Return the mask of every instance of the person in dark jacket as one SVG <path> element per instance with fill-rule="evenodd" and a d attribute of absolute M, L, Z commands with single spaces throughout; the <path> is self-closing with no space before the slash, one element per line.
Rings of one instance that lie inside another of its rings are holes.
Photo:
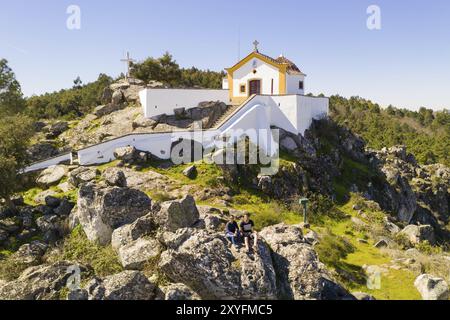
<path fill-rule="evenodd" d="M 225 231 L 226 233 L 226 237 L 230 243 L 236 247 L 237 247 L 237 243 L 239 236 L 239 227 L 236 221 L 235 222 L 235 218 L 232 214 L 227 224 L 226 225 Z"/>

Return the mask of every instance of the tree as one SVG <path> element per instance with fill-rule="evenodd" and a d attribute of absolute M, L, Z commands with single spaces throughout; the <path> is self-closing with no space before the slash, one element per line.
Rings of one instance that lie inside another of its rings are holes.
<path fill-rule="evenodd" d="M 18 113 L 24 110 L 25 106 L 25 103 L 19 82 L 16 80 L 15 75 L 11 68 L 8 65 L 8 61 L 4 59 L 0 59 L 0 115 L 3 114 L 9 115 Z"/>
<path fill-rule="evenodd" d="M 218 89 L 222 87 L 222 80 L 225 76 L 225 72 L 218 72 L 207 70 L 200 70 L 194 67 L 186 69 L 179 66 L 170 53 L 166 52 L 162 57 L 156 59 L 151 57 L 140 63 L 133 64 L 132 69 L 132 76 L 141 80 L 147 83 L 152 80 L 161 82 L 172 87 L 196 87 Z"/>
<path fill-rule="evenodd" d="M 79 76 L 73 81 L 74 85 L 73 88 L 76 89 L 81 89 L 82 87 L 82 83 L 83 85 L 81 78 Z"/>
<path fill-rule="evenodd" d="M 13 116 L 5 116 L 0 119 L 0 197 L 4 199 L 6 203 L 11 209 L 16 210 L 11 200 L 11 196 L 20 188 L 22 180 L 21 171 L 29 162 L 28 160 L 27 149 L 31 138 L 33 134 L 33 130 L 31 130 L 32 122 L 28 117 L 21 115 L 17 115 Z"/>

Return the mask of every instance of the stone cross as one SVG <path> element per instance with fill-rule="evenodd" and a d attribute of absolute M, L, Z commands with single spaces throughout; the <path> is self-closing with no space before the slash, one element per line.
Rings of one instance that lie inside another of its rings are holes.
<path fill-rule="evenodd" d="M 260 44 L 256 39 L 253 43 L 254 47 L 255 47 L 254 51 L 257 52 L 258 52 L 258 45 Z"/>
<path fill-rule="evenodd" d="M 123 62 L 127 63 L 127 71 L 126 78 L 130 78 L 131 74 L 131 64 L 136 61 L 132 59 L 131 60 L 130 54 L 131 53 L 127 52 L 126 57 L 125 59 L 121 59 L 121 62 Z"/>

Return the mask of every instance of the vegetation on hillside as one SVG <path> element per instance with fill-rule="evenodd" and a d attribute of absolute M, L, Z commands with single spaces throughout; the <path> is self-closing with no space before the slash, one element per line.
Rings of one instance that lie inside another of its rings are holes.
<path fill-rule="evenodd" d="M 27 149 L 32 135 L 31 122 L 29 118 L 21 114 L 24 108 L 24 102 L 21 88 L 6 60 L 2 59 L 0 62 L 0 197 L 4 199 L 10 208 L 15 209 L 10 197 L 19 189 L 21 177 L 19 173 L 25 166 L 28 162 Z"/>
<path fill-rule="evenodd" d="M 37 96 L 33 96 L 27 99 L 27 104 L 26 113 L 36 119 L 56 119 L 60 118 L 69 119 L 74 119 L 92 111 L 96 106 L 101 104 L 101 97 L 104 89 L 112 83 L 113 79 L 105 74 L 100 74 L 96 81 L 83 85 L 79 77 L 74 80 L 74 86 L 69 89 L 65 89 L 55 92 Z"/>
<path fill-rule="evenodd" d="M 418 161 L 423 164 L 441 163 L 450 166 L 450 112 L 447 110 L 436 112 L 430 109 L 422 108 L 417 112 L 404 109 L 400 109 L 390 106 L 386 109 L 381 109 L 379 105 L 367 100 L 357 97 L 348 99 L 338 96 L 332 96 L 330 100 L 331 118 L 339 124 L 345 126 L 363 138 L 371 148 L 378 149 L 402 144 L 406 146 L 409 152 L 413 153 Z"/>
<path fill-rule="evenodd" d="M 132 76 L 144 81 L 147 83 L 152 80 L 158 81 L 171 87 L 185 87 L 189 88 L 196 87 L 214 89 L 220 89 L 222 86 L 222 80 L 225 76 L 225 72 L 217 72 L 208 70 L 204 71 L 198 69 L 194 67 L 190 68 L 181 68 L 169 53 L 165 53 L 161 58 L 148 58 L 142 62 L 134 64 L 133 67 Z"/>
<path fill-rule="evenodd" d="M 25 103 L 19 82 L 17 81 L 14 73 L 8 65 L 8 61 L 4 59 L 0 59 L 0 115 L 11 115 L 16 114 L 22 111 L 25 107 Z"/>

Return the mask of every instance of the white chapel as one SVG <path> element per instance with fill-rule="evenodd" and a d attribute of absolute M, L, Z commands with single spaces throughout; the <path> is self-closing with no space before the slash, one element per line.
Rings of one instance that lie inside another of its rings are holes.
<path fill-rule="evenodd" d="M 238 105 L 254 94 L 259 95 L 303 95 L 306 75 L 291 61 L 282 55 L 275 59 L 267 55 L 260 53 L 258 49 L 258 42 L 254 42 L 255 47 L 254 51 L 233 66 L 226 69 L 228 74 L 223 83 L 223 89 L 229 90 L 229 96 L 230 102 Z"/>

